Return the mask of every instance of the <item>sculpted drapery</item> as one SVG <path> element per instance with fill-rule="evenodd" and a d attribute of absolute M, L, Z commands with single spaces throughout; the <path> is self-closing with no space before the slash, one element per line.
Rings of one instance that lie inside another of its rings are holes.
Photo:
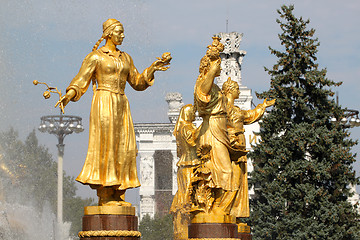
<path fill-rule="evenodd" d="M 194 121 L 195 117 L 193 105 L 189 104 L 182 107 L 173 133 L 176 138 L 177 144 L 177 149 L 178 157 L 180 158 L 177 164 L 177 181 L 178 189 L 175 195 L 169 212 L 174 215 L 174 239 L 179 240 L 183 240 L 188 239 L 188 225 L 190 222 L 190 216 L 189 211 L 191 206 L 190 203 L 190 199 L 192 179 L 194 176 L 194 167 L 198 166 L 200 162 L 197 157 L 196 152 L 196 140 L 198 132 L 195 126 L 192 122 Z"/>
<path fill-rule="evenodd" d="M 234 199 L 230 214 L 237 217 L 250 217 L 249 198 L 248 191 L 247 158 L 246 156 L 247 152 L 244 131 L 244 125 L 251 124 L 261 119 L 265 112 L 266 107 L 273 105 L 275 101 L 264 101 L 264 103 L 260 104 L 253 110 L 242 110 L 237 106 L 234 105 L 234 100 L 238 98 L 240 93 L 238 83 L 229 79 L 222 85 L 222 91 L 225 95 L 227 99 L 226 107 L 227 111 L 227 129 L 232 149 L 233 149 L 231 156 L 233 167 L 233 185 L 238 186 L 236 195 Z"/>
<path fill-rule="evenodd" d="M 116 46 L 121 45 L 124 38 L 124 27 L 117 19 L 109 19 L 103 23 L 103 35 L 95 45 L 92 52 L 86 56 L 78 73 L 71 82 L 65 95 L 57 103 L 66 106 L 69 101 L 78 101 L 91 85 L 94 92 L 91 106 L 89 132 L 89 142 L 87 156 L 82 170 L 76 180 L 97 190 L 99 198 L 99 205 L 132 205 L 124 201 L 126 189 L 140 186 L 136 166 L 136 158 L 137 152 L 134 129 L 128 100 L 124 92 L 127 81 L 134 90 L 142 91 L 154 84 L 154 71 L 167 71 L 171 58 L 170 53 L 164 53 L 162 59 L 159 58 L 140 74 L 136 68 L 131 57 L 126 53 L 119 50 Z M 106 39 L 105 46 L 98 49 L 99 44 Z"/>
<path fill-rule="evenodd" d="M 136 157 L 137 151 L 133 123 L 128 100 L 124 92 L 125 86 L 127 81 L 135 90 L 142 91 L 153 84 L 153 78 L 148 76 L 146 70 L 140 75 L 136 69 L 130 56 L 124 52 L 113 53 L 107 47 L 103 47 L 87 55 L 79 72 L 70 84 L 67 90 L 74 89 L 76 94 L 73 100 L 77 101 L 86 91 L 93 79 L 97 87 L 94 93 L 91 107 L 89 131 L 89 144 L 88 151 L 84 166 L 80 174 L 76 180 L 82 183 L 86 184 L 106 186 L 118 186 L 119 191 L 140 186 L 136 169 Z"/>
<path fill-rule="evenodd" d="M 199 115 L 203 118 L 203 122 L 200 128 L 198 143 L 198 147 L 205 145 L 210 145 L 212 148 L 212 157 L 210 160 L 209 167 L 212 172 L 212 177 L 216 188 L 220 188 L 226 190 L 236 190 L 232 184 L 232 178 L 233 176 L 231 162 L 229 154 L 230 142 L 227 133 L 226 99 L 220 88 L 215 84 L 213 84 L 209 93 L 205 95 L 199 87 L 201 80 L 195 85 L 195 98 Z"/>
<path fill-rule="evenodd" d="M 248 191 L 246 145 L 244 131 L 244 125 L 260 120 L 268 106 L 272 106 L 276 100 L 266 101 L 252 110 L 242 110 L 234 104 L 234 100 L 240 96 L 239 87 L 237 83 L 229 78 L 224 84 L 222 90 L 214 82 L 215 78 L 219 76 L 221 69 L 220 65 L 221 61 L 220 54 L 224 49 L 219 38 L 213 37 L 212 45 L 209 45 L 206 54 L 200 61 L 199 74 L 194 87 L 194 112 L 197 111 L 202 120 L 202 124 L 196 129 L 191 118 L 186 118 L 184 113 L 191 111 L 191 104 L 184 106 L 181 110 L 179 118 L 175 126 L 174 134 L 177 140 L 179 161 L 177 174 L 178 190 L 173 201 L 170 211 L 173 215 L 174 231 L 174 239 L 179 240 L 187 239 L 187 227 L 189 223 L 193 224 L 212 223 L 220 224 L 225 223 L 238 224 L 239 229 L 247 229 L 247 225 L 242 222 L 241 218 L 249 217 L 250 212 Z M 190 225 L 195 227 L 200 225 Z"/>
<path fill-rule="evenodd" d="M 196 167 L 193 173 L 192 191 L 193 197 L 191 200 L 193 205 L 191 210 L 196 216 L 196 212 L 202 212 L 219 216 L 230 215 L 237 218 L 245 217 L 249 217 L 249 204 L 247 174 L 247 153 L 244 132 L 244 125 L 252 123 L 259 120 L 263 116 L 266 107 L 273 105 L 275 101 L 265 101 L 252 110 L 242 110 L 238 107 L 234 105 L 234 100 L 239 97 L 239 88 L 238 84 L 230 79 L 225 83 L 222 90 L 214 83 L 215 78 L 219 76 L 221 69 L 220 65 L 221 61 L 220 54 L 224 48 L 218 37 L 213 37 L 212 45 L 209 45 L 206 53 L 200 62 L 199 73 L 194 90 L 194 106 L 203 121 L 198 130 L 199 133 L 196 139 L 196 146 L 198 157 L 201 160 L 200 167 Z"/>

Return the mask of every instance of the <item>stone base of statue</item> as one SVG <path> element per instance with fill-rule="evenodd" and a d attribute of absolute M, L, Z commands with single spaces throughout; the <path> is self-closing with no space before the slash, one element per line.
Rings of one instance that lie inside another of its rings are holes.
<path fill-rule="evenodd" d="M 238 238 L 242 240 L 252 240 L 252 238 L 250 226 L 249 226 L 245 223 L 238 223 Z"/>
<path fill-rule="evenodd" d="M 81 240 L 140 240 L 141 234 L 138 230 L 138 219 L 135 215 L 135 208 L 130 206 L 89 206 L 84 208 L 84 214 L 83 218 L 82 231 L 78 234 Z"/>
<path fill-rule="evenodd" d="M 223 215 L 205 214 L 201 213 L 196 215 L 191 219 L 191 223 L 188 228 L 188 234 L 189 240 L 193 239 L 193 240 L 205 238 L 228 239 L 238 239 L 238 227 L 236 224 L 236 218 L 228 215 Z"/>

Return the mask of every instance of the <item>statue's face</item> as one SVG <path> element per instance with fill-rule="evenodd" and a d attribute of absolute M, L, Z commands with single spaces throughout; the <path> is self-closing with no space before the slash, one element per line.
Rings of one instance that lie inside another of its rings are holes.
<path fill-rule="evenodd" d="M 116 26 L 113 31 L 111 36 L 111 40 L 112 40 L 114 44 L 119 45 L 121 45 L 125 36 L 124 34 L 124 30 L 123 26 Z"/>
<path fill-rule="evenodd" d="M 239 97 L 240 93 L 239 87 L 236 83 L 236 86 L 231 90 L 231 94 L 235 97 L 233 98 L 236 99 Z"/>

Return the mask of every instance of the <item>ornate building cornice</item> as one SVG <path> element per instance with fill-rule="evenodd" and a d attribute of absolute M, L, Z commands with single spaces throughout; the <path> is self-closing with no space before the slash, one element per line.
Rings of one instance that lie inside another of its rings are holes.
<path fill-rule="evenodd" d="M 164 133 L 168 134 L 172 134 L 175 124 L 176 123 L 135 123 L 134 125 L 134 129 L 136 134 L 154 134 L 159 133 L 164 134 Z"/>

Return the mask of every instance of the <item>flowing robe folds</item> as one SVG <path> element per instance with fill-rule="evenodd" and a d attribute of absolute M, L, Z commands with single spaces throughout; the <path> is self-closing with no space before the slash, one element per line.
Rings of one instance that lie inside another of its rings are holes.
<path fill-rule="evenodd" d="M 209 94 L 204 94 L 200 89 L 201 80 L 198 80 L 195 86 L 195 103 L 200 116 L 203 118 L 203 122 L 201 126 L 198 141 L 198 146 L 200 147 L 204 145 L 211 145 L 212 149 L 212 156 L 208 166 L 211 171 L 212 177 L 216 188 L 220 188 L 226 190 L 234 191 L 238 189 L 238 186 L 234 186 L 232 183 L 233 174 L 232 165 L 229 154 L 229 149 L 231 149 L 230 142 L 227 132 L 227 123 L 226 100 L 225 96 L 216 84 L 212 84 Z"/>
<path fill-rule="evenodd" d="M 136 163 L 136 158 L 137 152 L 134 129 L 128 101 L 124 92 L 126 81 L 136 90 L 141 91 L 152 85 L 154 80 L 153 74 L 148 74 L 148 68 L 141 75 L 134 66 L 132 58 L 127 53 L 118 51 L 113 53 L 106 46 L 90 53 L 84 60 L 79 72 L 72 81 L 66 91 L 71 89 L 75 90 L 76 94 L 72 101 L 78 101 L 82 95 L 86 92 L 92 81 L 94 93 L 91 107 L 89 133 L 89 142 L 87 156 L 82 170 L 76 180 L 95 188 L 99 186 L 114 187 L 118 190 L 123 190 L 140 186 L 137 174 Z"/>
<path fill-rule="evenodd" d="M 184 122 L 179 128 L 176 136 L 178 148 L 178 153 L 180 153 L 180 159 L 177 164 L 178 169 L 177 173 L 177 177 L 178 189 L 175 195 L 171 206 L 170 211 L 174 213 L 179 210 L 184 209 L 189 203 L 190 194 L 189 192 L 191 181 L 192 176 L 193 178 L 193 168 L 201 163 L 200 162 L 196 154 L 196 145 L 195 141 L 197 128 L 190 122 Z"/>
<path fill-rule="evenodd" d="M 177 151 L 180 158 L 177 164 L 178 169 L 177 172 L 177 179 L 178 189 L 175 195 L 171 206 L 170 211 L 174 216 L 174 239 L 178 240 L 183 239 L 188 239 L 188 225 L 190 222 L 190 216 L 189 212 L 190 204 L 190 195 L 191 179 L 194 175 L 194 167 L 200 164 L 200 162 L 196 154 L 196 144 L 195 142 L 197 134 L 197 130 L 195 126 L 190 122 L 182 121 L 179 125 L 178 129 L 176 129 Z"/>
<path fill-rule="evenodd" d="M 251 110 L 242 110 L 238 107 L 233 105 L 227 104 L 228 120 L 228 129 L 232 147 L 241 153 L 243 152 L 246 154 L 239 157 L 235 150 L 234 152 L 235 154 L 231 156 L 233 161 L 233 172 L 234 176 L 233 180 L 233 185 L 239 186 L 238 188 L 230 214 L 237 217 L 250 217 L 250 212 L 249 205 L 247 167 L 246 146 L 244 132 L 244 125 L 253 123 L 261 119 L 265 111 L 265 104 L 259 104 L 255 109 Z"/>

